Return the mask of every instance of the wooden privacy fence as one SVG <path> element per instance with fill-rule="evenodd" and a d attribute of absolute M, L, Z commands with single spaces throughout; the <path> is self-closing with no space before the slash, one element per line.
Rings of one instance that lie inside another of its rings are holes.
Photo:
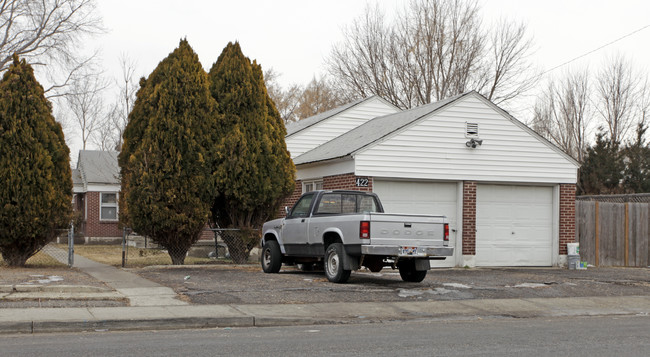
<path fill-rule="evenodd" d="M 650 202 L 604 202 L 583 200 L 579 199 L 576 203 L 576 232 L 579 244 L 581 260 L 597 266 L 615 266 L 648 267 L 650 259 L 649 243 L 650 239 Z"/>

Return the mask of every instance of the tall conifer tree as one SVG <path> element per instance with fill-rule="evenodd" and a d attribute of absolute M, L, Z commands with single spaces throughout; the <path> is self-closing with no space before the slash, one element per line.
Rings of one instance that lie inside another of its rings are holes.
<path fill-rule="evenodd" d="M 215 170 L 219 195 L 213 208 L 216 220 L 223 227 L 234 227 L 246 230 L 258 228 L 278 211 L 281 200 L 293 190 L 295 170 L 284 140 L 286 130 L 279 114 L 268 94 L 264 82 L 261 66 L 244 56 L 238 43 L 229 43 L 209 71 L 211 93 L 218 103 L 218 112 L 224 116 L 217 118 L 218 130 L 215 131 L 218 163 Z M 226 239 L 231 256 L 235 261 L 244 261 L 258 240 L 252 236 L 244 236 L 239 238 Z"/>
<path fill-rule="evenodd" d="M 613 194 L 621 193 L 622 189 L 621 184 L 625 168 L 619 143 L 613 142 L 607 137 L 605 132 L 601 130 L 597 135 L 595 144 L 587 150 L 584 161 L 579 171 L 579 194 L 586 195 Z"/>
<path fill-rule="evenodd" d="M 123 148 L 119 156 L 122 177 L 121 218 L 123 222 L 139 233 L 150 237 L 157 243 L 166 248 L 174 264 L 183 264 L 187 251 L 198 239 L 201 231 L 209 219 L 210 207 L 215 194 L 210 155 L 207 150 L 211 145 L 211 137 L 214 130 L 216 104 L 210 95 L 207 76 L 199 61 L 198 57 L 186 40 L 181 40 L 178 48 L 162 61 L 147 79 L 143 79 L 125 131 Z"/>
<path fill-rule="evenodd" d="M 43 88 L 34 77 L 33 70 L 24 60 L 20 60 L 14 54 L 13 63 L 4 75 L 0 84 L 0 183 L 0 252 L 5 262 L 12 266 L 24 266 L 27 260 L 44 246 L 55 238 L 55 229 L 66 227 L 70 219 L 72 187 L 69 153 L 60 124 L 56 122 L 51 112 L 51 105 L 44 96 Z"/>

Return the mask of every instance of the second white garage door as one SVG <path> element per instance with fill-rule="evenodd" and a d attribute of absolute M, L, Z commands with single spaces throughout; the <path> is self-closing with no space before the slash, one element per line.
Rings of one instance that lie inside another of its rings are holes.
<path fill-rule="evenodd" d="M 553 213 L 553 187 L 491 185 L 479 185 L 477 187 L 476 206 L 476 253 L 475 260 L 477 266 L 552 266 Z"/>
<path fill-rule="evenodd" d="M 399 213 L 428 214 L 439 214 L 447 216 L 450 223 L 450 246 L 455 247 L 456 242 L 457 216 L 458 199 L 457 190 L 458 184 L 451 182 L 394 181 L 374 179 L 373 182 L 373 192 L 378 195 L 383 205 L 386 212 Z M 449 257 L 444 260 L 432 261 L 432 266 L 437 267 L 453 267 L 455 264 L 455 257 Z M 456 248 L 453 253 L 456 254 Z"/>

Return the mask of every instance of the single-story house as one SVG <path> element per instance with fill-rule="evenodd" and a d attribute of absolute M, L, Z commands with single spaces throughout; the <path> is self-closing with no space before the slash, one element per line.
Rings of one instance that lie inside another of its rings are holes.
<path fill-rule="evenodd" d="M 119 168 L 117 160 L 118 153 L 113 151 L 80 150 L 76 169 L 72 169 L 73 189 L 73 206 L 75 213 L 81 216 L 81 223 L 74 229 L 77 233 L 83 235 L 86 243 L 113 242 L 122 240 L 122 231 L 118 225 L 119 221 L 119 207 L 118 203 L 120 187 Z"/>
<path fill-rule="evenodd" d="M 297 169 L 296 190 L 286 203 L 291 206 L 301 193 L 316 189 L 353 189 L 371 191 L 378 194 L 387 212 L 443 214 L 450 220 L 451 243 L 455 248 L 455 256 L 444 261 L 431 261 L 437 266 L 553 266 L 566 264 L 567 243 L 575 241 L 575 198 L 578 163 L 544 138 L 478 93 L 474 91 L 401 112 L 376 96 L 368 99 L 382 108 L 374 118 L 355 118 L 354 108 L 363 106 L 364 100 L 331 111 L 338 115 L 319 115 L 288 126 L 286 142 Z M 346 120 L 354 122 L 347 126 L 342 124 Z"/>

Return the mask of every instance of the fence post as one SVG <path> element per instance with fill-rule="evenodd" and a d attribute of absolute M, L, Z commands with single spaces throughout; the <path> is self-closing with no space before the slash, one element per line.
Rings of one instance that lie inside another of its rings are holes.
<path fill-rule="evenodd" d="M 126 263 L 126 256 L 125 252 L 126 248 L 126 235 L 127 229 L 125 226 L 123 229 L 122 249 L 122 260 L 121 267 L 124 268 Z"/>
<path fill-rule="evenodd" d="M 628 202 L 625 202 L 625 255 L 624 253 L 625 259 L 625 266 L 629 266 L 629 259 L 630 259 L 628 251 L 630 250 L 630 227 L 629 229 L 628 225 L 630 222 L 630 207 Z"/>
<path fill-rule="evenodd" d="M 70 228 L 68 231 L 68 267 L 72 267 L 74 263 L 74 224 L 72 221 L 70 224 Z"/>
<path fill-rule="evenodd" d="M 599 220 L 599 203 L 597 200 L 595 203 L 595 266 L 599 266 L 599 244 L 600 239 Z"/>

